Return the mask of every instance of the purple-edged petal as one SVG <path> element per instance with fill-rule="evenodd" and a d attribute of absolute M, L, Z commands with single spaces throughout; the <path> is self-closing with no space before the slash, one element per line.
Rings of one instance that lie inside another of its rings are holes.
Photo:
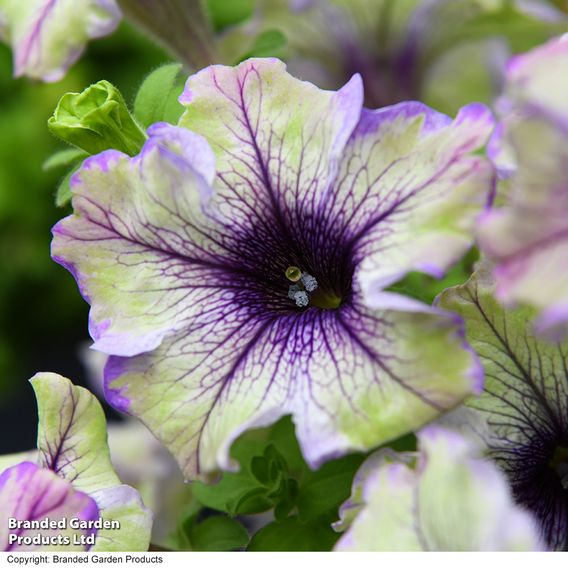
<path fill-rule="evenodd" d="M 149 131 L 150 137 L 139 156 L 133 159 L 116 151 L 108 151 L 86 160 L 81 169 L 72 179 L 74 209 L 80 214 L 64 220 L 54 227 L 53 257 L 75 275 L 84 297 L 94 304 L 90 314 L 90 333 L 95 341 L 94 348 L 117 355 L 128 356 L 151 350 L 158 346 L 166 334 L 185 324 L 184 306 L 195 303 L 204 310 L 212 287 L 231 282 L 221 271 L 218 257 L 223 250 L 223 245 L 207 235 L 202 210 L 211 196 L 211 189 L 203 175 L 210 176 L 214 156 L 202 138 L 185 130 L 170 126 L 155 125 Z M 75 253 L 82 247 L 89 251 L 89 259 Z M 171 133 L 168 144 L 164 140 L 164 129 Z M 106 190 L 111 186 L 122 188 L 117 193 Z"/>
<path fill-rule="evenodd" d="M 72 518 L 84 521 L 96 521 L 99 516 L 97 504 L 90 496 L 73 488 L 70 482 L 59 477 L 53 472 L 29 462 L 23 462 L 4 471 L 0 476 L 0 551 L 47 550 L 85 550 L 91 548 L 87 543 L 80 544 L 81 539 L 96 533 L 96 529 L 71 529 L 69 525 Z M 20 521 L 48 521 L 64 523 L 65 528 L 10 528 L 9 519 Z M 26 542 L 39 535 L 41 539 L 40 543 Z M 69 538 L 69 543 L 64 541 Z"/>
<path fill-rule="evenodd" d="M 271 217 L 288 233 L 313 230 L 307 218 L 300 227 L 294 221 L 296 216 L 290 214 L 302 208 L 309 212 L 325 205 L 345 144 L 359 120 L 363 101 L 363 89 L 360 77 L 355 75 L 340 91 L 322 91 L 311 83 L 299 81 L 286 72 L 285 64 L 275 59 L 250 59 L 235 67 L 211 66 L 189 78 L 179 101 L 187 107 L 178 124 L 206 138 L 215 153 L 217 166 L 216 200 L 220 211 L 229 216 L 236 229 L 246 233 L 254 218 Z"/>
<path fill-rule="evenodd" d="M 151 134 L 140 155 L 132 159 L 112 151 L 86 161 L 73 180 L 75 214 L 54 227 L 53 257 L 74 273 L 85 297 L 92 305 L 90 320 L 95 347 L 112 355 L 106 367 L 106 396 L 116 408 L 139 417 L 175 455 L 188 478 L 230 466 L 229 447 L 244 429 L 269 424 L 285 414 L 292 414 L 304 455 L 311 466 L 353 449 L 368 449 L 424 424 L 480 388 L 482 377 L 475 357 L 464 347 L 460 319 L 410 300 L 389 296 L 386 305 L 363 298 L 359 281 L 364 250 L 377 252 L 372 210 L 380 200 L 408 190 L 408 204 L 428 183 L 409 189 L 408 180 L 396 175 L 388 186 L 377 184 L 366 192 L 358 177 L 347 187 L 343 171 L 365 151 L 371 168 L 380 157 L 367 146 L 355 148 L 352 141 L 361 115 L 362 88 L 356 78 L 336 94 L 290 77 L 276 60 L 249 60 L 235 68 L 213 66 L 190 78 L 183 99 L 188 108 L 180 123 L 196 131 L 161 126 Z M 470 108 L 454 123 L 418 104 L 398 108 L 400 121 L 393 118 L 384 132 L 371 129 L 365 140 L 374 139 L 389 163 L 404 159 L 426 140 L 441 147 L 408 158 L 408 165 L 438 159 L 431 175 L 459 161 L 463 177 L 476 179 L 476 205 L 469 207 L 458 178 L 452 178 L 468 217 L 487 191 L 487 176 L 476 176 L 479 161 L 463 155 L 476 149 L 491 123 L 484 109 Z M 291 301 L 287 267 L 298 265 L 318 281 L 312 305 L 305 309 Z M 386 233 L 414 230 L 405 226 L 404 200 L 394 200 L 383 220 L 394 218 Z M 427 189 L 411 219 L 419 220 L 422 205 L 428 220 Z M 216 177 L 211 176 L 212 155 L 204 151 L 204 138 L 211 146 L 216 162 Z M 413 268 L 406 259 L 395 266 L 399 275 Z"/>
<path fill-rule="evenodd" d="M 337 184 L 330 199 L 329 222 L 344 227 L 345 239 L 351 244 L 353 256 L 363 259 L 359 279 L 364 294 L 370 301 L 385 287 L 400 279 L 410 271 L 420 271 L 440 278 L 449 266 L 457 261 L 471 245 L 475 220 L 491 198 L 493 170 L 486 160 L 470 154 L 485 144 L 493 126 L 492 114 L 482 105 L 474 104 L 462 109 L 454 121 L 418 103 L 402 103 L 376 111 L 365 111 L 346 148 Z"/>
<path fill-rule="evenodd" d="M 355 73 L 361 74 L 365 87 L 365 99 L 369 107 L 378 108 L 402 101 L 417 99 L 453 115 L 462 106 L 471 101 L 491 102 L 502 89 L 501 70 L 511 50 L 517 51 L 525 45 L 534 45 L 565 30 L 565 14 L 548 0 L 500 0 L 487 2 L 478 0 L 305 0 L 256 0 L 254 17 L 243 25 L 228 30 L 218 39 L 219 49 L 223 61 L 234 61 L 236 53 L 246 53 L 254 50 L 256 38 L 278 31 L 287 40 L 277 51 L 288 62 L 291 73 L 326 88 L 335 88 L 343 84 Z"/>
<path fill-rule="evenodd" d="M 550 548 L 568 550 L 568 342 L 549 342 L 536 336 L 533 329 L 534 309 L 525 307 L 506 309 L 495 296 L 496 284 L 489 265 L 482 265 L 466 284 L 446 290 L 440 297 L 440 305 L 461 315 L 466 323 L 467 338 L 480 357 L 485 369 L 486 379 L 485 389 L 481 396 L 469 399 L 466 404 L 483 419 L 487 426 L 484 432 L 476 427 L 476 435 L 485 441 L 491 455 L 507 475 L 517 502 L 533 511 Z"/>
<path fill-rule="evenodd" d="M 455 431 L 435 425 L 426 428 L 419 433 L 420 454 L 413 468 L 411 463 L 416 456 L 402 453 L 397 461 L 391 452 L 375 457 L 377 463 L 373 473 L 367 472 L 362 491 L 364 505 L 346 533 L 341 538 L 334 549 L 345 551 L 526 551 L 543 549 L 536 523 L 530 514 L 514 503 L 505 479 L 494 464 L 481 458 L 477 448 Z"/>
<path fill-rule="evenodd" d="M 481 247 L 496 264 L 495 273 L 498 284 L 497 292 L 500 298 L 509 304 L 517 302 L 534 306 L 543 313 L 538 325 L 542 331 L 552 336 L 568 325 L 568 208 L 568 101 L 568 41 L 561 38 L 513 59 L 508 66 L 506 100 L 509 111 L 502 124 L 504 141 L 512 150 L 516 167 L 504 206 L 486 213 L 480 220 L 478 232 Z"/>
<path fill-rule="evenodd" d="M 568 98 L 566 94 L 568 71 L 568 35 L 552 40 L 524 54 L 518 55 L 511 59 L 507 66 L 507 73 L 506 96 L 514 105 L 539 114 L 542 113 L 554 122 L 559 122 L 564 128 L 568 129 Z"/>
<path fill-rule="evenodd" d="M 72 484 L 75 489 L 83 491 L 93 498 L 99 507 L 101 517 L 108 521 L 117 520 L 121 528 L 101 528 L 92 549 L 99 551 L 144 551 L 148 548 L 152 524 L 152 514 L 145 506 L 136 490 L 121 483 L 111 464 L 108 446 L 104 413 L 96 398 L 88 390 L 73 385 L 68 379 L 52 373 L 38 373 L 31 381 L 37 398 L 39 419 L 38 436 L 38 464 L 47 470 L 53 471 L 56 475 Z"/>
<path fill-rule="evenodd" d="M 469 393 L 478 391 L 481 378 L 476 360 L 465 350 L 455 322 L 434 312 L 416 314 L 369 310 L 360 305 L 344 312 L 337 318 L 328 312 L 313 311 L 281 318 L 251 318 L 246 309 L 212 302 L 206 318 L 196 314 L 194 325 L 197 329 L 167 340 L 154 352 L 132 358 L 111 357 L 106 369 L 106 397 L 115 407 L 141 418 L 177 458 L 186 475 L 190 477 L 220 468 L 230 468 L 229 449 L 232 442 L 246 429 L 270 424 L 285 414 L 292 414 L 304 456 L 313 468 L 328 459 L 354 449 L 363 450 L 397 437 L 459 403 Z"/>
<path fill-rule="evenodd" d="M 89 39 L 97 38 L 113 33 L 120 19 L 120 12 L 115 0 L 0 0 L 0 20 L 4 21 L 2 37 L 12 46 L 14 57 L 14 73 L 16 77 L 25 76 L 50 82 L 61 79 L 69 67 L 80 57 Z"/>
<path fill-rule="evenodd" d="M 75 386 L 67 379 L 53 373 L 38 373 L 31 381 L 38 401 L 38 464 L 43 467 L 72 482 L 75 487 L 88 493 L 116 485 L 119 481 L 111 466 L 106 437 L 106 425 L 103 410 L 94 396 L 84 388 Z"/>
<path fill-rule="evenodd" d="M 171 550 L 177 550 L 180 546 L 177 530 L 180 508 L 188 508 L 193 500 L 191 487 L 185 483 L 182 474 L 173 457 L 142 423 L 135 419 L 107 425 L 108 443 L 112 464 L 121 481 L 137 490 L 148 508 L 154 515 L 151 540 L 152 544 Z M 80 349 L 78 354 L 87 374 L 89 386 L 97 395 L 103 396 L 103 370 L 109 355 L 92 349 L 86 342 Z M 0 457 L 0 469 L 3 464 Z"/>

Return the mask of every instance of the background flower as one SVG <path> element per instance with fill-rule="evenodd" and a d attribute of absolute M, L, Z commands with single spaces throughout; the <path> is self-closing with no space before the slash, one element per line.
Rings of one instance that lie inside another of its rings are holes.
<path fill-rule="evenodd" d="M 516 164 L 516 170 L 510 180 L 511 186 L 503 206 L 486 213 L 479 222 L 479 234 L 480 246 L 495 263 L 498 296 L 510 305 L 516 301 L 539 308 L 538 328 L 550 335 L 561 336 L 566 330 L 568 319 L 568 185 L 568 98 L 568 39 L 558 39 L 512 60 L 508 65 L 506 95 L 501 104 L 508 111 L 503 122 L 500 145 L 509 145 Z"/>
<path fill-rule="evenodd" d="M 37 464 L 24 462 L 6 469 L 0 478 L 0 544 L 8 551 L 17 547 L 9 544 L 8 518 L 13 516 L 20 520 L 43 520 L 43 516 L 50 516 L 55 520 L 76 516 L 86 520 L 96 520 L 100 517 L 108 521 L 118 520 L 121 529 L 97 529 L 95 544 L 88 547 L 91 551 L 143 551 L 148 549 L 152 520 L 151 513 L 145 508 L 138 493 L 130 487 L 121 484 L 112 467 L 106 440 L 106 426 L 103 411 L 94 397 L 83 388 L 73 386 L 69 380 L 52 373 L 40 373 L 31 380 L 38 402 L 39 418 Z M 18 463 L 22 456 L 15 454 L 13 463 Z M 67 534 L 60 531 L 46 531 L 50 534 Z M 61 545 L 61 549 L 69 550 L 69 546 Z M 9 465 L 4 457 L 3 466 Z"/>
<path fill-rule="evenodd" d="M 461 315 L 466 322 L 467 338 L 482 360 L 486 376 L 485 389 L 481 396 L 468 399 L 467 406 L 474 410 L 487 424 L 481 428 L 474 425 L 472 430 L 487 443 L 489 454 L 506 473 L 516 501 L 532 511 L 539 522 L 541 530 L 550 549 L 568 550 L 568 343 L 551 343 L 538 338 L 531 327 L 535 311 L 530 308 L 506 309 L 495 296 L 496 283 L 491 275 L 491 266 L 483 265 L 465 285 L 446 290 L 440 297 L 439 305 Z"/>
<path fill-rule="evenodd" d="M 101 37 L 109 34 L 116 29 L 120 18 L 120 12 L 114 0 L 0 0 L 0 37 L 12 45 L 14 60 L 14 76 L 19 77 L 25 75 L 32 78 L 47 81 L 59 81 L 67 70 L 81 55 L 89 39 Z"/>
<path fill-rule="evenodd" d="M 481 458 L 479 450 L 466 438 L 454 431 L 434 424 L 418 433 L 420 453 L 416 456 L 382 451 L 372 456 L 372 462 L 364 464 L 364 477 L 358 483 L 362 485 L 359 509 L 346 532 L 336 545 L 335 550 L 352 551 L 518 551 L 543 549 L 536 524 L 529 514 L 513 502 L 505 479 L 491 462 Z"/>
<path fill-rule="evenodd" d="M 251 49 L 263 45 L 269 46 L 282 58 L 288 61 L 291 72 L 298 77 L 310 80 L 322 88 L 336 88 L 343 84 L 355 73 L 360 73 L 364 79 L 366 104 L 373 108 L 408 100 L 420 100 L 444 112 L 454 114 L 462 106 L 472 100 L 491 103 L 502 87 L 502 71 L 509 53 L 524 50 L 565 30 L 567 23 L 566 17 L 552 3 L 545 0 L 530 1 L 438 0 L 261 0 L 255 3 L 255 17 L 245 25 L 229 31 L 221 39 L 220 53 L 233 53 L 248 41 Z"/>

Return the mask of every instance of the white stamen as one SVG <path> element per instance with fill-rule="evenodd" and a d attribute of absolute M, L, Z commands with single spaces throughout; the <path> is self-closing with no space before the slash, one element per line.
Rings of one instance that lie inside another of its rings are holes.
<path fill-rule="evenodd" d="M 318 284 L 316 278 L 307 273 L 304 272 L 301 277 L 301 280 L 303 284 L 306 291 L 309 292 L 313 292 L 318 286 Z"/>
<path fill-rule="evenodd" d="M 300 307 L 306 307 L 309 303 L 309 297 L 306 291 L 298 291 L 294 293 L 294 300 L 297 306 Z"/>
<path fill-rule="evenodd" d="M 291 300 L 294 300 L 295 296 L 296 293 L 301 291 L 301 287 L 297 284 L 289 285 L 288 296 Z"/>

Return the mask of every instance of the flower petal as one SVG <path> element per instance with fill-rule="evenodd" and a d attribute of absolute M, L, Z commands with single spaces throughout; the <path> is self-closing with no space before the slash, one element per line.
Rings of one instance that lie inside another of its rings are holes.
<path fill-rule="evenodd" d="M 90 549 L 94 552 L 121 552 L 144 551 L 148 550 L 152 525 L 152 513 L 145 507 L 139 494 L 135 489 L 126 485 L 116 485 L 112 487 L 96 491 L 91 495 L 99 507 L 101 517 L 108 521 L 117 521 L 120 528 L 103 528 L 98 531 L 95 543 Z"/>
<path fill-rule="evenodd" d="M 87 521 L 97 520 L 99 514 L 96 502 L 86 494 L 73 488 L 70 482 L 60 478 L 53 472 L 29 462 L 24 462 L 5 470 L 0 476 L 0 551 L 45 550 L 84 550 L 90 547 L 85 544 L 73 544 L 74 537 L 88 536 L 97 530 L 89 529 L 81 530 L 68 528 L 44 529 L 9 529 L 9 519 L 15 519 L 19 521 L 42 521 L 47 518 L 54 522 L 76 518 Z M 10 535 L 28 538 L 40 535 L 49 539 L 54 539 L 53 544 L 26 544 L 10 540 Z M 58 541 L 58 535 L 71 539 L 70 544 Z"/>
<path fill-rule="evenodd" d="M 362 82 L 358 75 L 338 91 L 323 91 L 310 83 L 299 81 L 286 72 L 284 63 L 275 59 L 250 59 L 235 67 L 211 66 L 190 77 L 180 100 L 187 107 L 178 124 L 205 137 L 215 152 L 217 166 L 216 197 L 219 209 L 225 213 L 229 210 L 233 223 L 247 225 L 256 217 L 274 218 L 274 222 L 284 226 L 284 233 L 309 230 L 304 226 L 296 226 L 291 213 L 302 207 L 313 211 L 327 202 L 330 184 L 336 173 L 341 152 L 359 119 L 363 100 Z"/>
<path fill-rule="evenodd" d="M 38 434 L 38 464 L 73 482 L 74 487 L 88 493 L 118 484 L 119 480 L 112 468 L 106 438 L 106 428 L 104 414 L 96 398 L 84 388 L 75 386 L 67 379 L 53 373 L 39 373 L 30 380 L 37 398 L 39 419 Z"/>
<path fill-rule="evenodd" d="M 84 296 L 93 306 L 90 315 L 90 333 L 95 341 L 93 348 L 117 355 L 130 356 L 153 349 L 162 341 L 164 335 L 183 323 L 187 304 L 199 303 L 205 310 L 210 287 L 223 284 L 223 274 L 217 276 L 222 246 L 205 234 L 202 210 L 212 191 L 205 180 L 212 177 L 213 154 L 203 139 L 185 130 L 166 125 L 154 125 L 140 155 L 133 159 L 116 151 L 108 151 L 88 159 L 72 180 L 74 194 L 73 203 L 77 215 L 65 219 L 54 227 L 53 258 L 68 268 L 75 276 Z M 165 131 L 170 134 L 166 142 Z"/>
<path fill-rule="evenodd" d="M 412 461 L 412 456 L 408 454 L 397 453 L 387 448 L 372 453 L 362 464 L 353 479 L 351 496 L 339 507 L 339 520 L 333 523 L 333 528 L 338 532 L 346 531 L 364 508 L 365 503 L 363 491 L 370 477 L 375 475 L 375 470 L 385 463 L 398 462 L 406 458 L 410 464 Z"/>
<path fill-rule="evenodd" d="M 75 213 L 54 228 L 53 256 L 74 273 L 85 297 L 92 305 L 90 325 L 96 348 L 112 355 L 106 368 L 106 397 L 116 408 L 139 417 L 174 454 L 188 478 L 231 466 L 228 449 L 236 437 L 247 428 L 269 424 L 285 414 L 293 414 L 305 458 L 314 467 L 329 458 L 354 449 L 367 449 L 417 428 L 478 390 L 482 379 L 475 357 L 464 347 L 459 320 L 434 308 L 390 296 L 387 312 L 383 305 L 365 306 L 357 289 L 350 291 L 358 270 L 343 243 L 344 224 L 334 223 L 332 214 L 338 211 L 334 185 L 344 148 L 362 109 L 360 87 L 356 80 L 337 93 L 325 92 L 285 75 L 283 65 L 272 60 L 251 60 L 234 69 L 213 66 L 190 79 L 185 99 L 189 107 L 181 122 L 197 129 L 213 146 L 218 175 L 212 176 L 213 157 L 201 135 L 173 126 L 153 128 L 141 154 L 133 159 L 112 151 L 87 160 L 73 180 Z M 287 266 L 312 264 L 322 277 L 339 278 L 346 297 L 338 309 L 298 309 L 288 297 Z M 425 128 L 435 130 L 447 124 L 448 118 L 433 113 Z M 393 132 L 389 138 L 394 154 L 409 141 Z M 470 136 L 472 151 L 480 134 L 475 129 Z"/>
<path fill-rule="evenodd" d="M 107 444 L 106 426 L 103 410 L 95 397 L 85 389 L 73 385 L 68 379 L 52 373 L 40 373 L 30 379 L 38 401 L 39 424 L 38 433 L 38 464 L 72 483 L 73 487 L 86 493 L 94 498 L 104 519 L 120 521 L 120 529 L 101 529 L 97 536 L 95 547 L 97 551 L 138 550 L 147 550 L 152 526 L 152 516 L 135 490 L 122 484 L 113 469 Z"/>
<path fill-rule="evenodd" d="M 376 312 L 361 307 L 343 312 L 340 318 L 330 311 L 310 311 L 276 319 L 254 320 L 247 312 L 213 300 L 205 316 L 196 313 L 192 327 L 183 334 L 164 341 L 157 351 L 132 358 L 111 357 L 106 369 L 106 395 L 111 404 L 141 418 L 153 432 L 174 454 L 188 478 L 220 468 L 230 468 L 229 447 L 243 430 L 269 424 L 286 414 L 292 414 L 305 458 L 313 468 L 328 459 L 354 449 L 365 450 L 399 436 L 434 418 L 442 411 L 453 407 L 469 394 L 479 389 L 480 381 L 476 360 L 463 347 L 456 321 L 424 307 L 422 313 Z"/>
<path fill-rule="evenodd" d="M 128 420 L 117 424 L 111 424 L 108 428 L 108 441 L 113 465 L 122 482 L 138 490 L 146 505 L 154 514 L 151 543 L 160 547 L 174 550 L 180 547 L 176 533 L 181 509 L 187 509 L 192 503 L 192 495 L 191 486 L 185 483 L 182 475 L 173 457 L 161 443 L 137 420 Z M 102 388 L 102 368 L 99 379 Z"/>
<path fill-rule="evenodd" d="M 441 277 L 449 266 L 457 261 L 471 245 L 475 219 L 489 201 L 492 187 L 492 167 L 482 158 L 470 154 L 486 142 L 493 125 L 489 111 L 481 105 L 474 104 L 462 109 L 455 121 L 419 103 L 402 103 L 376 111 L 364 111 L 362 118 L 347 145 L 329 213 L 329 224 L 343 227 L 355 257 L 364 259 L 359 277 L 363 292 L 368 299 L 409 272 L 415 270 Z"/>
<path fill-rule="evenodd" d="M 510 109 L 503 122 L 504 140 L 512 146 L 517 169 L 511 180 L 512 186 L 508 194 L 505 206 L 486 213 L 480 220 L 478 231 L 480 246 L 496 264 L 495 273 L 498 283 L 497 294 L 507 303 L 519 302 L 536 307 L 541 311 L 540 327 L 551 335 L 561 335 L 562 328 L 568 326 L 568 288 L 566 284 L 568 272 L 568 187 L 566 180 L 568 169 L 568 106 L 566 94 L 568 87 L 568 40 L 562 39 L 551 42 L 524 55 L 515 57 L 509 64 L 507 79 L 506 102 Z"/>
<path fill-rule="evenodd" d="M 492 456 L 506 473 L 512 486 L 516 501 L 534 511 L 551 548 L 564 549 L 568 548 L 568 498 L 565 487 L 568 483 L 568 472 L 563 473 L 562 467 L 568 468 L 568 458 L 554 460 L 561 448 L 568 448 L 568 343 L 549 343 L 534 336 L 531 323 L 535 310 L 528 308 L 505 309 L 495 297 L 495 285 L 489 265 L 483 265 L 465 285 L 446 290 L 440 297 L 440 306 L 459 313 L 466 320 L 467 338 L 482 360 L 486 375 L 485 391 L 480 397 L 469 399 L 468 406 L 481 414 L 489 428 L 484 437 Z"/>
<path fill-rule="evenodd" d="M 16 77 L 25 76 L 49 82 L 60 80 L 68 69 L 81 55 L 89 39 L 102 37 L 113 32 L 117 26 L 120 19 L 120 12 L 114 0 L 25 0 L 3 0 L 0 6 L 0 15 L 5 21 L 4 36 L 12 46 L 14 54 L 14 73 Z"/>
<path fill-rule="evenodd" d="M 528 513 L 513 503 L 505 479 L 491 462 L 481 459 L 478 450 L 465 438 L 453 431 L 432 425 L 418 433 L 421 450 L 415 469 L 406 464 L 411 456 L 401 456 L 399 462 L 392 463 L 392 453 L 383 454 L 383 460 L 367 478 L 363 490 L 365 506 L 336 546 L 336 550 L 353 551 L 507 551 L 543 550 L 536 524 Z"/>
<path fill-rule="evenodd" d="M 564 126 L 568 128 L 568 100 L 565 95 L 568 72 L 568 37 L 564 36 L 550 41 L 522 55 L 518 55 L 510 60 L 507 66 L 507 96 L 515 106 L 521 106 L 531 108 L 535 111 L 546 115 L 551 119 L 561 122 Z"/>

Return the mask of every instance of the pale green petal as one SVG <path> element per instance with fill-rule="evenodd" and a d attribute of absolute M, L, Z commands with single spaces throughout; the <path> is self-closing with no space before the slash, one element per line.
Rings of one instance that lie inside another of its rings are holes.
<path fill-rule="evenodd" d="M 125 552 L 145 551 L 148 549 L 152 524 L 152 515 L 144 505 L 138 492 L 133 488 L 126 485 L 116 485 L 110 488 L 102 489 L 91 494 L 92 498 L 96 501 L 99 508 L 101 517 L 108 521 L 115 521 L 119 522 L 119 528 L 98 529 L 95 545 L 90 550 L 94 552 Z"/>
<path fill-rule="evenodd" d="M 84 388 L 75 386 L 67 379 L 53 373 L 39 373 L 30 380 L 37 398 L 39 419 L 38 432 L 38 465 L 53 470 L 60 476 L 72 481 L 76 488 L 89 493 L 117 485 L 121 482 L 112 467 L 107 443 L 106 422 L 102 408 L 94 396 Z"/>
<path fill-rule="evenodd" d="M 79 58 L 89 39 L 104 36 L 115 30 L 120 18 L 120 12 L 114 0 L 0 0 L 0 18 L 3 22 L 3 38 L 11 44 L 14 55 L 14 73 L 16 77 L 24 76 L 49 82 L 61 79 L 69 67 Z"/>
<path fill-rule="evenodd" d="M 122 485 L 112 466 L 107 442 L 106 423 L 102 408 L 94 396 L 84 388 L 75 386 L 67 379 L 54 373 L 38 373 L 30 380 L 37 397 L 39 418 L 38 435 L 38 466 L 55 471 L 58 476 L 71 482 L 74 488 L 82 491 L 95 499 L 104 519 L 117 520 L 121 529 L 102 529 L 97 538 L 96 549 L 100 551 L 123 550 L 147 550 L 149 542 L 153 516 L 145 507 L 137 491 L 130 487 Z"/>
<path fill-rule="evenodd" d="M 362 491 L 365 506 L 336 546 L 336 550 L 367 551 L 518 551 L 542 549 L 536 524 L 530 515 L 513 502 L 506 481 L 494 464 L 479 457 L 479 451 L 470 441 L 454 431 L 433 424 L 419 433 L 420 454 L 414 468 L 407 463 L 411 456 L 403 455 L 396 461 L 391 453 L 384 453 L 382 461 L 372 474 L 368 474 Z"/>
<path fill-rule="evenodd" d="M 161 443 L 138 420 L 129 420 L 108 426 L 108 439 L 112 463 L 122 482 L 136 489 L 140 494 L 145 504 L 154 514 L 154 520 L 152 528 L 152 544 L 174 550 L 178 545 L 176 534 L 178 524 L 192 501 L 191 485 L 184 482 L 183 476 L 173 457 Z"/>
<path fill-rule="evenodd" d="M 480 218 L 478 229 L 480 247 L 495 264 L 494 272 L 497 282 L 497 296 L 509 305 L 520 303 L 538 308 L 538 327 L 552 337 L 562 337 L 568 324 L 568 194 L 566 181 L 568 164 L 568 39 L 559 38 L 513 59 L 508 64 L 503 105 L 508 111 L 500 128 L 503 132 L 501 144 L 512 153 L 516 167 L 509 181 L 511 187 L 502 206 L 488 212 Z"/>
<path fill-rule="evenodd" d="M 551 548 L 563 549 L 567 547 L 568 508 L 566 504 L 565 488 L 568 484 L 568 438 L 567 434 L 568 400 L 568 342 L 549 342 L 538 337 L 533 330 L 534 309 L 523 307 L 507 310 L 495 297 L 496 285 L 490 265 L 483 264 L 466 284 L 447 290 L 440 296 L 439 305 L 459 313 L 465 319 L 467 340 L 479 355 L 484 366 L 486 378 L 485 391 L 478 397 L 469 399 L 466 405 L 480 414 L 489 429 L 482 435 L 491 455 L 507 475 L 517 501 L 531 508 L 539 519 L 543 531 Z"/>

